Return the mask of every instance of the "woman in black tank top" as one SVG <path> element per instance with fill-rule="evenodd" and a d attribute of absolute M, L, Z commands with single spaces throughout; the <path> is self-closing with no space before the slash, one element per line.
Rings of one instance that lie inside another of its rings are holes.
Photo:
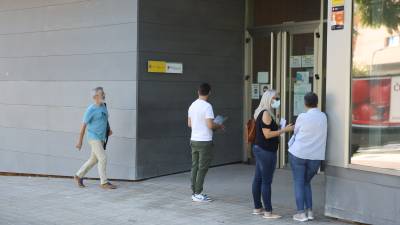
<path fill-rule="evenodd" d="M 263 215 L 263 218 L 270 219 L 275 219 L 280 218 L 280 216 L 272 213 L 271 194 L 271 187 L 273 176 L 276 166 L 278 145 L 279 146 L 280 135 L 293 130 L 293 125 L 288 125 L 287 127 L 280 129 L 273 112 L 280 107 L 280 100 L 275 90 L 269 90 L 263 94 L 263 95 L 259 105 L 254 114 L 254 118 L 256 121 L 256 139 L 253 147 L 253 151 L 256 161 L 255 175 L 253 180 L 252 189 L 254 204 L 253 214 L 258 215 Z M 261 197 L 264 203 L 264 208 L 261 199 Z"/>
<path fill-rule="evenodd" d="M 278 131 L 278 126 L 275 120 L 271 118 L 270 124 L 266 124 L 263 120 L 264 113 L 270 114 L 267 110 L 263 110 L 259 115 L 257 119 L 256 120 L 256 134 L 255 145 L 256 145 L 267 151 L 277 152 L 278 148 L 279 142 L 280 141 L 279 136 L 274 137 L 267 139 L 266 139 L 262 130 L 264 129 L 268 129 L 271 131 Z"/>

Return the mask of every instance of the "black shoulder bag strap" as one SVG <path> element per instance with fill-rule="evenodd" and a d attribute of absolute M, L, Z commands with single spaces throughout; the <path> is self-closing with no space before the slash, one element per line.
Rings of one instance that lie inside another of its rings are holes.
<path fill-rule="evenodd" d="M 107 105 L 108 104 L 104 103 L 105 107 L 107 110 L 107 125 L 106 132 L 106 136 L 103 146 L 104 150 L 106 150 L 106 147 L 107 145 L 110 132 L 111 131 L 110 126 L 108 119 L 108 112 Z"/>

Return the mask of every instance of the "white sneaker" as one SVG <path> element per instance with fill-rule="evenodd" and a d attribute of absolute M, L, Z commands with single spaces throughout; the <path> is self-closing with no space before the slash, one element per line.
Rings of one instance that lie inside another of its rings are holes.
<path fill-rule="evenodd" d="M 268 219 L 277 219 L 281 218 L 281 216 L 276 214 L 274 214 L 271 212 L 264 212 L 263 218 Z"/>
<path fill-rule="evenodd" d="M 314 220 L 314 218 L 312 210 L 307 210 L 307 216 L 308 220 Z"/>
<path fill-rule="evenodd" d="M 207 195 L 205 194 L 201 194 L 205 200 L 206 199 L 208 202 L 212 202 L 214 200 L 212 199 Z"/>
<path fill-rule="evenodd" d="M 195 202 L 208 202 L 213 201 L 205 195 L 199 194 L 195 194 L 193 195 L 192 196 L 192 201 Z"/>
<path fill-rule="evenodd" d="M 261 208 L 259 209 L 253 209 L 252 215 L 263 215 L 265 213 L 265 209 Z"/>
<path fill-rule="evenodd" d="M 297 213 L 299 214 L 295 214 L 293 217 L 293 220 L 297 221 L 304 222 L 308 221 L 308 219 L 305 213 Z"/>

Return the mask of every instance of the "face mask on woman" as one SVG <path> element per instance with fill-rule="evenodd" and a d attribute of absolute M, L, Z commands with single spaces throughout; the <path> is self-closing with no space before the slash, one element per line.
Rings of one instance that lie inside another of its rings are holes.
<path fill-rule="evenodd" d="M 275 109 L 279 108 L 280 106 L 280 100 L 275 100 L 275 98 L 272 102 L 271 107 Z"/>

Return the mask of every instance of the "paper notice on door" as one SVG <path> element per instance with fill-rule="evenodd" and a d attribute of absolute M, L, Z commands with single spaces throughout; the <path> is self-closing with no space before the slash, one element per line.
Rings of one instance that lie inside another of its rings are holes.
<path fill-rule="evenodd" d="M 294 85 L 293 109 L 293 113 L 295 117 L 301 113 L 305 112 L 304 98 L 305 94 L 311 91 L 311 84 L 307 83 L 296 83 Z"/>
<path fill-rule="evenodd" d="M 262 72 L 258 72 L 257 75 L 257 81 L 258 83 L 262 83 L 266 84 L 269 83 L 269 72 L 265 72 L 266 71 Z"/>
<path fill-rule="evenodd" d="M 259 87 L 260 87 L 258 83 L 254 83 L 256 84 L 252 84 L 251 87 L 251 93 L 252 91 L 251 95 L 252 99 L 259 99 L 260 95 L 260 91 Z"/>
<path fill-rule="evenodd" d="M 296 83 L 309 83 L 309 74 L 311 74 L 307 71 L 299 71 L 297 72 L 296 73 Z"/>
<path fill-rule="evenodd" d="M 293 68 L 300 68 L 302 67 L 301 62 L 302 64 L 301 60 L 302 62 L 302 56 L 291 56 L 290 59 L 290 67 Z"/>
<path fill-rule="evenodd" d="M 397 123 L 400 122 L 400 100 L 399 102 L 400 96 L 400 77 L 393 77 L 391 83 L 391 94 L 390 113 L 389 121 L 393 123 Z"/>
<path fill-rule="evenodd" d="M 302 58 L 302 67 L 305 68 L 310 67 L 314 67 L 314 55 L 303 55 Z"/>

